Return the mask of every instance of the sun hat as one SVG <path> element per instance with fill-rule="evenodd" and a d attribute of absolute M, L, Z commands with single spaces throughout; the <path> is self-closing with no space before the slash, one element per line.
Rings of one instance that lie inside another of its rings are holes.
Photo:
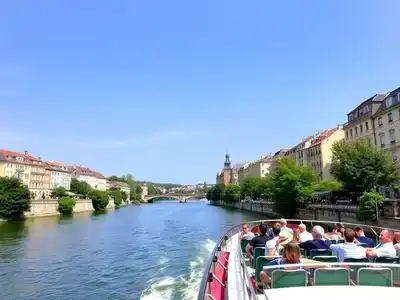
<path fill-rule="evenodd" d="M 281 231 L 279 235 L 280 245 L 285 245 L 293 240 L 293 235 L 291 234 L 287 231 Z"/>

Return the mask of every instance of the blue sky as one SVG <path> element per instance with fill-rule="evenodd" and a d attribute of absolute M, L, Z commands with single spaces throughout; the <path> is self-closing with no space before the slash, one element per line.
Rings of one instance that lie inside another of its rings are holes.
<path fill-rule="evenodd" d="M 0 147 L 20 151 L 28 149 L 31 154 L 46 159 L 84 165 L 108 175 L 131 172 L 136 178 L 163 182 L 194 183 L 203 181 L 214 182 L 216 173 L 223 165 L 225 150 L 229 150 L 233 162 L 257 159 L 262 155 L 295 145 L 303 137 L 346 121 L 346 113 L 372 94 L 387 92 L 400 86 L 399 1 L 316 1 L 208 1 L 155 1 L 81 1 L 75 0 L 61 1 L 44 0 L 40 1 L 0 1 Z"/>

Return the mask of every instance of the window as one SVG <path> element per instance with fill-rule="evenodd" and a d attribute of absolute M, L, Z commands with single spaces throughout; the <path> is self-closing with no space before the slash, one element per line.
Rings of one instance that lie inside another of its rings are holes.
<path fill-rule="evenodd" d="M 355 136 L 359 135 L 358 134 L 358 127 L 355 127 Z"/>
<path fill-rule="evenodd" d="M 386 104 L 387 106 L 388 107 L 392 105 L 394 99 L 393 95 L 392 97 L 387 98 Z"/>
<path fill-rule="evenodd" d="M 395 130 L 394 129 L 390 129 L 392 130 L 389 130 L 390 142 L 391 144 L 395 144 L 396 140 L 395 134 Z"/>
<path fill-rule="evenodd" d="M 360 124 L 360 134 L 363 133 L 363 126 L 364 125 Z"/>
<path fill-rule="evenodd" d="M 354 130 L 350 129 L 350 136 L 353 137 L 353 131 Z"/>
<path fill-rule="evenodd" d="M 380 137 L 380 141 L 381 147 L 384 147 L 385 145 L 385 137 L 384 133 L 382 133 L 378 136 Z"/>
<path fill-rule="evenodd" d="M 383 126 L 382 118 L 380 116 L 378 119 L 378 126 Z"/>
<path fill-rule="evenodd" d="M 391 111 L 389 114 L 388 112 L 388 121 L 389 123 L 393 122 L 393 119 Z"/>
<path fill-rule="evenodd" d="M 346 133 L 346 139 L 348 139 L 348 131 L 346 131 L 345 135 Z"/>
<path fill-rule="evenodd" d="M 369 129 L 369 124 L 367 121 L 365 124 L 366 131 L 370 130 Z"/>
<path fill-rule="evenodd" d="M 351 114 L 349 114 L 348 119 L 350 121 L 354 120 L 353 119 L 353 115 Z"/>

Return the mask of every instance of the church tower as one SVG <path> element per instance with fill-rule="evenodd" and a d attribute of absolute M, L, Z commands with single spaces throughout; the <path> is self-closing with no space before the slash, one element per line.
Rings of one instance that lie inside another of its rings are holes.
<path fill-rule="evenodd" d="M 230 159 L 228 152 L 227 154 L 226 152 L 224 165 L 223 172 L 223 182 L 226 186 L 227 185 L 231 183 L 232 171 Z"/>

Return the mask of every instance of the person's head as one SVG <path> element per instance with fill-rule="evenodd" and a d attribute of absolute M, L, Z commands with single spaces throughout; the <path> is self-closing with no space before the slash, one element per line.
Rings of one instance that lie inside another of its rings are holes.
<path fill-rule="evenodd" d="M 279 222 L 281 226 L 282 227 L 286 227 L 287 223 L 286 219 L 281 218 Z"/>
<path fill-rule="evenodd" d="M 400 243 L 400 232 L 395 232 L 393 238 L 393 244 L 396 244 Z"/>
<path fill-rule="evenodd" d="M 264 222 L 259 225 L 260 234 L 262 235 L 266 235 L 268 228 L 268 223 Z"/>
<path fill-rule="evenodd" d="M 379 242 L 383 244 L 388 243 L 392 243 L 393 241 L 393 232 L 389 230 L 386 229 L 382 231 L 379 236 Z"/>
<path fill-rule="evenodd" d="M 249 231 L 248 225 L 249 224 L 246 223 L 242 224 L 242 230 L 245 234 L 246 233 Z"/>
<path fill-rule="evenodd" d="M 324 233 L 325 233 L 323 228 L 319 225 L 315 225 L 312 230 L 312 235 L 314 239 L 319 240 L 317 239 L 322 239 L 323 235 L 324 237 Z"/>
<path fill-rule="evenodd" d="M 338 229 L 338 231 L 342 233 L 343 235 L 344 233 L 344 231 L 345 229 L 342 223 L 338 223 L 337 225 Z"/>
<path fill-rule="evenodd" d="M 281 227 L 279 223 L 275 223 L 272 228 L 272 232 L 274 237 L 280 236 L 279 235 L 281 231 Z"/>
<path fill-rule="evenodd" d="M 355 239 L 355 232 L 354 230 L 350 228 L 346 228 L 344 231 L 344 237 L 345 241 L 349 243 L 353 243 Z"/>
<path fill-rule="evenodd" d="M 356 235 L 357 237 L 364 236 L 364 231 L 362 227 L 358 226 L 357 226 L 355 230 Z"/>
<path fill-rule="evenodd" d="M 306 225 L 302 223 L 298 226 L 298 228 L 300 232 L 301 233 L 306 231 Z"/>
<path fill-rule="evenodd" d="M 282 255 L 286 262 L 290 263 L 291 264 L 295 264 L 300 262 L 300 249 L 298 245 L 294 242 L 289 242 L 284 246 Z"/>

